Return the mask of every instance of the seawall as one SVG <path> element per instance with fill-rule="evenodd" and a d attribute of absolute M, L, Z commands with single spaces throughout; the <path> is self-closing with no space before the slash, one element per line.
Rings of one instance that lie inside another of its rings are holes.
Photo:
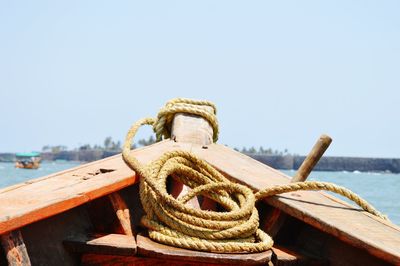
<path fill-rule="evenodd" d="M 321 171 L 346 171 L 353 172 L 351 171 L 372 172 L 385 172 L 400 173 L 400 159 L 392 158 L 374 158 L 352 157 L 345 157 L 327 156 L 322 158 L 315 167 L 314 170 Z M 290 169 L 297 170 L 306 157 L 304 156 L 300 156 L 284 155 L 286 156 L 272 155 L 248 154 L 247 155 L 257 160 L 274 168 L 291 170 Z"/>

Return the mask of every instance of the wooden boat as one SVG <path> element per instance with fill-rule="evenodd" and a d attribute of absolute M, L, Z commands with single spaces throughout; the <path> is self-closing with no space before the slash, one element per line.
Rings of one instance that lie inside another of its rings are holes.
<path fill-rule="evenodd" d="M 41 157 L 40 159 L 40 153 L 34 152 L 30 152 L 32 153 L 16 153 L 16 161 L 15 166 L 16 168 L 33 169 L 38 169 L 40 166 Z"/>
<path fill-rule="evenodd" d="M 272 249 L 261 253 L 245 254 L 222 254 L 202 252 L 172 247 L 157 243 L 148 238 L 140 223 L 143 212 L 139 199 L 138 177 L 125 163 L 120 155 L 111 157 L 0 190 L 0 229 L 1 241 L 0 264 L 19 265 L 150 265 L 154 264 L 169 265 L 263 264 L 274 265 L 400 265 L 400 228 L 389 222 L 376 217 L 325 193 L 305 191 L 294 192 L 267 198 L 258 204 L 260 215 L 260 227 L 273 236 L 275 243 Z M 230 179 L 250 187 L 256 191 L 267 186 L 290 183 L 290 178 L 284 174 L 222 145 L 211 143 L 211 128 L 204 119 L 190 115 L 177 114 L 172 125 L 173 140 L 166 140 L 130 152 L 144 164 L 161 156 L 164 152 L 179 149 L 190 151 L 208 162 Z"/>

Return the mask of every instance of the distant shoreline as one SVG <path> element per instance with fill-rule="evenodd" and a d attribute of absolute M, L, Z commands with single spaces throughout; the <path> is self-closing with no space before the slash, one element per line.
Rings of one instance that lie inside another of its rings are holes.
<path fill-rule="evenodd" d="M 352 172 L 356 171 L 365 172 L 381 172 L 400 173 L 400 159 L 396 158 L 377 158 L 355 157 L 327 156 L 323 156 L 313 170 L 319 171 L 345 171 Z M 305 156 L 289 155 L 272 155 L 250 154 L 245 154 L 261 162 L 274 168 L 285 170 L 297 170 L 305 158 Z"/>
<path fill-rule="evenodd" d="M 368 172 L 381 172 L 400 173 L 400 159 L 394 158 L 375 158 L 353 157 L 331 156 L 324 156 L 316 166 L 314 170 L 321 171 L 347 171 L 351 172 L 355 171 Z M 81 151 L 61 151 L 56 153 L 50 152 L 44 152 L 41 154 L 43 161 L 54 161 L 59 160 L 85 162 L 89 162 L 98 160 L 115 155 L 120 153 L 120 151 L 94 150 L 85 150 Z M 271 155 L 267 154 L 245 153 L 247 155 L 265 164 L 277 169 L 290 170 L 297 170 L 306 156 L 290 155 Z M 15 153 L 0 153 L 0 162 L 15 162 Z"/>

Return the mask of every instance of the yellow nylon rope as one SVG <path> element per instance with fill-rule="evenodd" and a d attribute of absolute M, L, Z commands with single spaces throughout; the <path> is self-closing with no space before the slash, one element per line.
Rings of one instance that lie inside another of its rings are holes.
<path fill-rule="evenodd" d="M 388 219 L 373 208 L 370 204 L 348 189 L 326 182 L 299 182 L 265 188 L 255 193 L 248 187 L 230 181 L 209 164 L 195 155 L 185 151 L 179 150 L 167 152 L 158 159 L 147 165 L 140 164 L 138 160 L 130 155 L 132 140 L 141 125 L 152 125 L 158 140 L 170 137 L 171 124 L 175 114 L 184 112 L 201 116 L 207 120 L 214 129 L 214 141 L 218 140 L 218 127 L 215 104 L 205 101 L 199 101 L 179 98 L 168 102 L 165 107 L 161 109 L 156 119 L 148 118 L 140 120 L 133 125 L 126 136 L 122 154 L 125 161 L 140 177 L 140 198 L 146 214 L 142 219 L 142 224 L 147 227 L 151 238 L 158 242 L 173 246 L 196 250 L 220 253 L 227 253 L 260 252 L 270 249 L 273 244 L 273 239 L 259 228 L 259 217 L 255 204 L 257 200 L 283 193 L 301 190 L 326 190 L 338 193 L 352 200 L 365 210 L 383 219 Z M 217 202 L 226 209 L 225 213 L 198 209 L 185 205 L 189 200 L 199 195 L 203 195 Z M 170 176 L 191 188 L 187 194 L 176 199 L 167 192 L 167 179 Z M 210 114 L 203 106 L 213 107 L 214 112 Z"/>

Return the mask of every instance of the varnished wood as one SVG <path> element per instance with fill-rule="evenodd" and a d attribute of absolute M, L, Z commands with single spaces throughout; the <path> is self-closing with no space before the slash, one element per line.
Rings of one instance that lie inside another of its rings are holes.
<path fill-rule="evenodd" d="M 133 232 L 132 232 L 130 215 L 129 210 L 125 202 L 118 192 L 114 192 L 108 196 L 112 204 L 114 210 L 116 214 L 124 233 L 128 236 L 133 236 Z"/>
<path fill-rule="evenodd" d="M 196 251 L 168 246 L 153 241 L 149 238 L 140 234 L 137 237 L 137 241 L 138 255 L 146 257 L 158 258 L 168 260 L 180 260 L 201 263 L 214 263 L 233 264 L 256 265 L 265 264 L 270 261 L 272 254 L 270 250 L 261 253 L 239 254 L 222 254 Z"/>
<path fill-rule="evenodd" d="M 317 142 L 315 144 L 310 152 L 307 156 L 294 176 L 291 181 L 294 182 L 298 182 L 305 181 L 311 172 L 322 156 L 329 146 L 331 144 L 332 140 L 328 135 L 321 135 Z"/>
<path fill-rule="evenodd" d="M 64 245 L 69 251 L 79 253 L 91 253 L 108 255 L 129 256 L 135 256 L 137 248 L 135 238 L 132 236 L 117 234 L 107 234 L 109 235 L 97 236 L 80 236 L 65 240 L 63 242 Z"/>
<path fill-rule="evenodd" d="M 274 246 L 272 249 L 273 253 L 272 260 L 272 264 L 275 266 L 327 266 L 329 265 L 328 261 L 324 260 L 321 260 L 310 257 L 300 254 L 292 249 L 290 249 L 280 246 Z"/>
<path fill-rule="evenodd" d="M 134 172 L 125 164 L 120 155 L 111 157 L 58 173 L 32 180 L 7 188 L 0 190 L 0 228 L 0 234 L 16 229 L 33 222 L 41 220 L 73 208 L 98 198 L 122 189 L 139 181 Z M 165 152 L 177 148 L 176 142 L 165 141 L 153 145 L 139 149 L 133 151 L 133 154 L 138 156 L 142 163 L 146 163 L 157 158 Z M 99 169 L 106 169 L 114 171 L 99 171 Z"/>
<path fill-rule="evenodd" d="M 186 261 L 178 260 L 169 260 L 153 258 L 137 257 L 118 256 L 112 255 L 87 254 L 82 255 L 81 266 L 123 266 L 127 265 L 144 266 L 162 265 L 167 266 L 195 266 L 200 265 L 207 266 L 205 265 L 213 266 L 220 265 L 222 264 L 203 263 Z"/>
<path fill-rule="evenodd" d="M 24 242 L 20 230 L 16 230 L 4 234 L 0 236 L 2 246 L 6 254 L 8 265 L 13 266 L 27 266 L 31 265 L 30 259 Z"/>

